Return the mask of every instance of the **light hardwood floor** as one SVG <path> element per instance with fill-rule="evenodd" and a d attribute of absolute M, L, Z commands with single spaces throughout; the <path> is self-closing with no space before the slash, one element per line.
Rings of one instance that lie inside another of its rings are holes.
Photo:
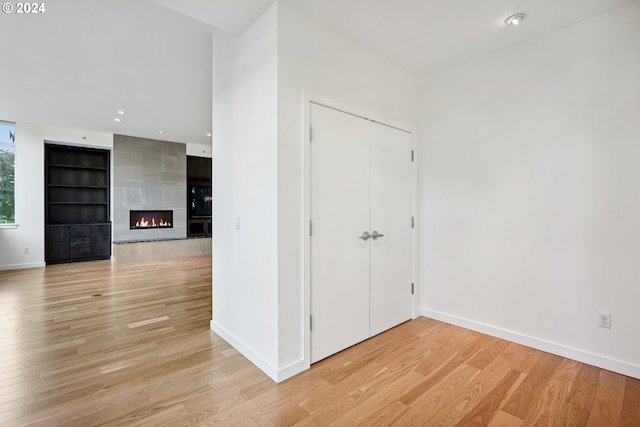
<path fill-rule="evenodd" d="M 115 264 L 105 261 L 52 266 L 46 268 L 0 272 L 0 426 L 162 426 L 230 425 L 247 426 L 280 425 L 319 426 L 436 426 L 530 426 L 537 425 L 640 426 L 640 381 L 580 363 L 425 318 L 410 321 L 314 365 L 312 369 L 277 385 L 208 329 L 211 312 L 211 257 L 197 257 L 131 264 Z"/>

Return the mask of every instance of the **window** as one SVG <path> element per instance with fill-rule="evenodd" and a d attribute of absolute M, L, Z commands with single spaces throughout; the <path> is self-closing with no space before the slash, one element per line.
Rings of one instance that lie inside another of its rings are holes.
<path fill-rule="evenodd" d="M 13 123 L 0 121 L 0 225 L 5 224 L 15 224 L 15 199 L 14 195 L 15 191 L 15 124 Z"/>

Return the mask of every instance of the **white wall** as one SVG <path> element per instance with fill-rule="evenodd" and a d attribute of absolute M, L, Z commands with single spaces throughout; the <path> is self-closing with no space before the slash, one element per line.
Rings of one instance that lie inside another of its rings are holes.
<path fill-rule="evenodd" d="M 44 251 L 44 146 L 45 141 L 49 142 L 89 147 L 106 148 L 112 148 L 113 142 L 113 135 L 109 133 L 69 129 L 19 122 L 16 125 L 15 153 L 16 157 L 15 174 L 15 192 L 16 222 L 20 225 L 14 229 L 0 229 L 0 269 L 10 269 L 40 267 L 45 266 Z M 29 254 L 24 253 L 25 248 L 29 248 Z"/>
<path fill-rule="evenodd" d="M 421 303 L 425 315 L 477 329 L 640 378 L 640 342 L 638 338 L 640 287 L 640 167 L 640 48 L 640 5 L 636 4 L 580 23 L 502 52 L 424 79 L 421 118 Z M 612 330 L 597 327 L 597 311 L 612 312 Z"/>
<path fill-rule="evenodd" d="M 278 209 L 279 327 L 279 365 L 283 378 L 300 371 L 310 362 L 304 360 L 305 320 L 310 313 L 304 311 L 303 276 L 304 264 L 303 241 L 307 228 L 303 223 L 304 206 L 303 171 L 304 142 L 303 115 L 303 94 L 323 97 L 356 110 L 411 127 L 417 127 L 418 79 L 303 16 L 285 4 L 280 2 L 278 9 Z"/>
<path fill-rule="evenodd" d="M 210 145 L 207 146 L 198 144 L 186 143 L 186 152 L 187 156 L 191 156 L 202 157 L 212 158 L 212 146 Z"/>
<path fill-rule="evenodd" d="M 418 127 L 418 79 L 307 18 L 283 3 L 278 4 L 278 213 L 279 323 L 279 365 L 283 378 L 300 371 L 310 362 L 304 360 L 305 318 L 303 294 L 304 264 L 303 241 L 306 228 L 303 224 L 304 195 L 303 190 L 303 134 L 303 94 L 323 97 L 354 109 L 410 127 Z"/>
<path fill-rule="evenodd" d="M 214 37 L 214 268 L 212 329 L 220 334 L 274 379 L 280 381 L 307 368 L 309 361 L 304 359 L 305 325 L 304 291 L 303 214 L 304 205 L 303 182 L 303 93 L 312 93 L 392 121 L 418 127 L 418 79 L 340 37 L 299 14 L 283 3 L 277 2 L 239 39 L 229 38 L 218 32 Z M 241 215 L 242 230 L 233 230 L 236 215 Z"/>
<path fill-rule="evenodd" d="M 267 11 L 248 31 L 238 38 L 227 37 L 218 31 L 214 36 L 214 94 L 213 223 L 213 310 L 211 328 L 234 346 L 265 372 L 275 378 L 278 364 L 278 338 L 277 203 L 277 13 L 275 5 Z M 240 229 L 235 229 L 236 217 L 240 217 Z"/>

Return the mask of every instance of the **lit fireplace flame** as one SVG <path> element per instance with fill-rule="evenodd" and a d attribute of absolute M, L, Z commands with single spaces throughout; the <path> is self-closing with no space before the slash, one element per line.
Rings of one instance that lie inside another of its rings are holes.
<path fill-rule="evenodd" d="M 143 217 L 138 221 L 137 221 L 135 225 L 137 228 L 148 227 L 171 227 L 171 223 L 161 218 L 159 219 L 159 223 L 155 223 L 155 218 L 151 218 L 151 225 L 148 220 Z"/>

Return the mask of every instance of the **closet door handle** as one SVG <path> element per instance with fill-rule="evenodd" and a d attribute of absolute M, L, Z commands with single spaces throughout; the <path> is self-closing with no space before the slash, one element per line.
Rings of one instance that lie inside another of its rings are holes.
<path fill-rule="evenodd" d="M 384 234 L 379 233 L 377 230 L 374 230 L 372 233 L 371 238 L 374 240 L 378 238 L 384 237 Z"/>
<path fill-rule="evenodd" d="M 364 231 L 361 236 L 358 236 L 358 238 L 360 238 L 365 241 L 372 237 L 369 233 L 368 231 Z"/>

